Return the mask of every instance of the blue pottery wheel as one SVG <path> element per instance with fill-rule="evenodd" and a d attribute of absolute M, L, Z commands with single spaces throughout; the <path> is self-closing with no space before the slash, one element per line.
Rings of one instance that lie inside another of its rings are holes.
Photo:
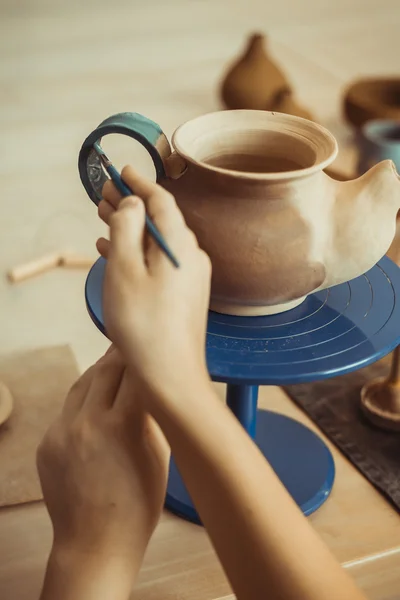
<path fill-rule="evenodd" d="M 227 383 L 227 403 L 249 434 L 253 437 L 283 483 L 305 514 L 311 514 L 327 499 L 334 481 L 334 465 L 331 453 L 319 437 L 297 421 L 269 411 L 257 410 L 258 385 L 285 385 L 320 380 L 344 374 L 371 364 L 392 351 L 400 342 L 400 306 L 396 299 L 400 289 L 400 269 L 386 257 L 366 274 L 351 281 L 309 296 L 302 304 L 287 312 L 265 317 L 235 317 L 209 312 L 206 352 L 209 372 L 213 380 Z M 86 282 L 86 302 L 90 316 L 101 331 L 106 335 L 102 312 L 102 289 L 105 261 L 100 258 L 92 268 Z M 166 506 L 178 514 L 196 523 L 200 521 L 172 459 Z"/>

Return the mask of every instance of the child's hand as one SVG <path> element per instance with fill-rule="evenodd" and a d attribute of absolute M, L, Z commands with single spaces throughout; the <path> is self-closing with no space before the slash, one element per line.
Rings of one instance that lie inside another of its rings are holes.
<path fill-rule="evenodd" d="M 101 238 L 98 242 L 98 251 L 108 259 L 105 276 L 103 307 L 106 328 L 109 336 L 123 354 L 129 366 L 149 391 L 161 397 L 165 394 L 187 398 L 190 391 L 204 383 L 208 378 L 205 362 L 205 337 L 210 288 L 211 267 L 209 258 L 198 246 L 195 236 L 187 227 L 173 197 L 161 187 L 138 176 L 129 166 L 122 171 L 123 179 L 141 198 L 135 196 L 122 200 L 111 181 L 105 184 L 103 192 L 104 199 L 99 206 L 99 215 L 110 227 L 110 242 Z M 150 236 L 146 235 L 144 223 L 145 205 L 149 215 L 164 237 L 180 264 L 180 268 L 175 268 Z"/>
<path fill-rule="evenodd" d="M 169 447 L 157 424 L 143 409 L 134 384 L 130 379 L 117 350 L 112 350 L 81 377 L 68 394 L 62 413 L 46 434 L 38 450 L 37 463 L 45 502 L 53 524 L 54 540 L 43 597 L 64 598 L 61 592 L 53 590 L 53 580 L 75 588 L 76 596 L 72 592 L 64 597 L 79 598 L 128 597 L 116 590 L 130 590 L 135 576 L 141 564 L 146 547 L 160 515 L 165 496 L 169 456 Z"/>

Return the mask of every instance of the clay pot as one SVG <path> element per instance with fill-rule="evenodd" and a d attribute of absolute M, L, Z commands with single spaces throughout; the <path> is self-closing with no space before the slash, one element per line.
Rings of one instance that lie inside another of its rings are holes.
<path fill-rule="evenodd" d="M 128 132 L 147 148 L 153 159 L 160 184 L 174 195 L 188 225 L 196 234 L 199 244 L 211 258 L 213 269 L 211 295 L 211 309 L 219 312 L 236 315 L 264 315 L 285 311 L 301 303 L 308 294 L 352 279 L 369 270 L 385 255 L 394 237 L 397 212 L 400 208 L 400 181 L 391 161 L 384 161 L 355 181 L 336 181 L 323 172 L 337 156 L 337 145 L 333 136 L 324 128 L 311 121 L 280 113 L 245 110 L 229 110 L 201 116 L 178 127 L 172 138 L 173 154 L 165 136 L 158 125 L 142 116 L 131 113 L 111 117 L 86 139 L 80 157 L 81 178 L 90 196 L 99 188 L 94 169 L 87 168 L 93 141 L 109 132 Z"/>
<path fill-rule="evenodd" d="M 392 356 L 392 362 L 390 375 L 387 379 L 379 378 L 367 384 L 362 388 L 361 395 L 361 407 L 368 420 L 380 428 L 391 431 L 400 431 L 400 348 L 397 347 Z"/>
<path fill-rule="evenodd" d="M 269 57 L 265 48 L 267 38 L 260 34 L 254 34 L 249 39 L 244 53 L 230 68 L 224 78 L 221 89 L 222 100 L 228 109 L 244 109 L 267 110 L 278 92 L 289 88 L 288 82 L 283 72 Z"/>
<path fill-rule="evenodd" d="M 359 128 L 365 123 L 370 120 L 377 119 L 391 119 L 400 120 L 400 78 L 368 78 L 357 81 L 349 86 L 346 91 L 344 97 L 344 111 L 346 119 L 355 127 Z"/>
<path fill-rule="evenodd" d="M 390 162 L 384 163 L 359 180 L 350 182 L 333 181 L 323 171 L 336 157 L 337 143 L 328 131 L 312 122 L 288 115 L 258 111 L 224 111 L 197 118 L 177 129 L 173 137 L 173 144 L 177 152 L 187 163 L 187 171 L 178 179 L 166 179 L 162 184 L 175 196 L 187 222 L 212 260 L 213 270 L 211 308 L 218 312 L 246 316 L 271 314 L 288 310 L 302 302 L 309 293 L 347 281 L 369 270 L 386 253 L 393 239 L 397 212 L 400 207 L 400 183 Z M 370 240 L 369 228 L 375 228 L 377 209 L 381 218 L 380 234 Z"/>

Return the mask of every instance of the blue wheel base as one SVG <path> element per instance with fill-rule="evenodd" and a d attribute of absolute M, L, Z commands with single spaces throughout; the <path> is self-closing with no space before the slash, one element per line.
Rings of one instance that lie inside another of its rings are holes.
<path fill-rule="evenodd" d="M 332 454 L 322 440 L 313 432 L 303 425 L 292 419 L 283 415 L 269 411 L 259 410 L 257 415 L 256 436 L 256 442 L 266 458 L 288 491 L 306 516 L 317 510 L 326 500 L 331 492 L 335 475 L 335 468 Z M 171 459 L 169 480 L 165 505 L 170 511 L 196 524 L 201 524 L 200 520 L 173 460 Z"/>
<path fill-rule="evenodd" d="M 309 295 L 301 305 L 285 313 L 262 317 L 237 317 L 209 312 L 206 348 L 208 370 L 213 381 L 228 383 L 227 404 L 252 438 L 256 430 L 257 443 L 287 489 L 306 516 L 319 508 L 327 498 L 332 488 L 335 470 L 332 456 L 325 444 L 312 432 L 302 425 L 282 415 L 260 410 L 256 419 L 257 393 L 256 387 L 260 385 L 286 385 L 320 380 L 345 374 L 373 363 L 393 350 L 400 342 L 400 302 L 396 302 L 400 291 L 400 269 L 385 256 L 378 264 L 365 274 L 349 282 Z M 99 259 L 92 268 L 87 279 L 85 292 L 88 311 L 97 327 L 106 335 L 102 307 L 102 294 L 105 263 L 104 259 Z M 199 519 L 172 460 L 166 502 L 166 507 L 188 520 L 199 523 Z"/>

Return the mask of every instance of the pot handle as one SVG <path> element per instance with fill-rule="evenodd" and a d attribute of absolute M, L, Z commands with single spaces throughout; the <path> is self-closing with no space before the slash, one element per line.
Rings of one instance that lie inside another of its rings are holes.
<path fill-rule="evenodd" d="M 148 151 L 153 161 L 156 172 L 156 181 L 159 182 L 168 175 L 167 161 L 172 156 L 169 142 L 158 124 L 138 113 L 125 112 L 111 116 L 103 121 L 85 140 L 80 151 L 78 161 L 79 174 L 83 185 L 91 200 L 98 205 L 102 198 L 101 192 L 104 184 L 108 179 L 101 165 L 100 159 L 93 148 L 93 144 L 100 141 L 104 136 L 117 133 L 129 136 L 142 144 Z"/>

